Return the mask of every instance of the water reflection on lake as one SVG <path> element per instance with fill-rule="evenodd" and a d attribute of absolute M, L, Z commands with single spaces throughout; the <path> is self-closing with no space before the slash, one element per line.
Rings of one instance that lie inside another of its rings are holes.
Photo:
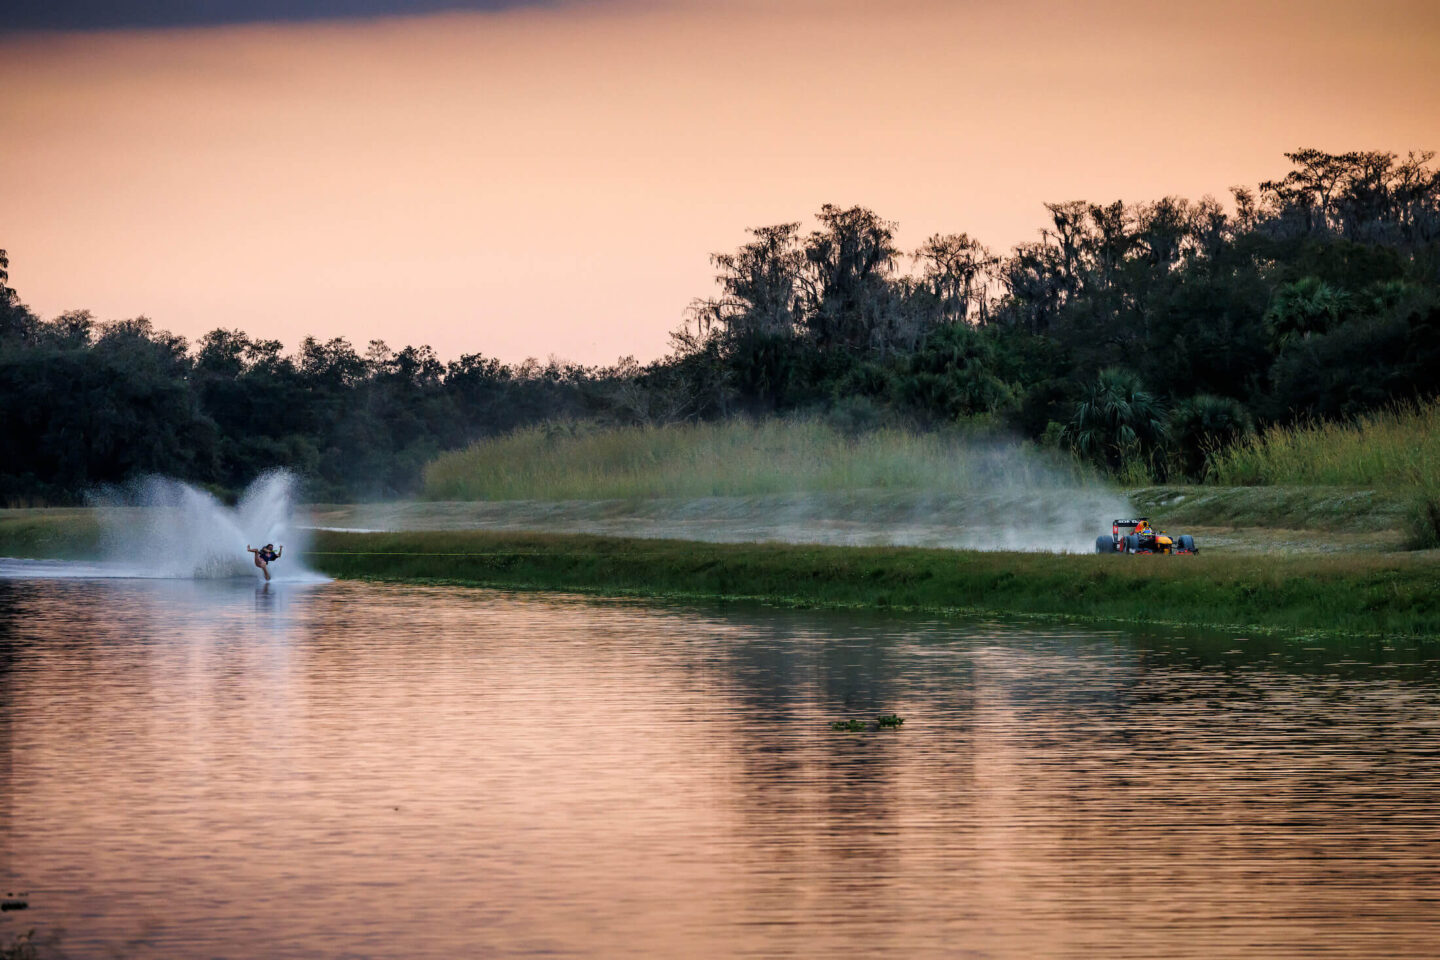
<path fill-rule="evenodd" d="M 445 589 L 331 584 L 311 587 L 51 579 L 0 584 L 0 890 L 28 890 L 32 909 L 0 917 L 0 944 L 33 925 L 74 956 L 192 957 L 789 956 L 1433 956 L 1440 939 L 1440 652 L 1425 645 L 1315 643 L 993 624 L 960 624 L 748 609 L 681 609 Z M 832 733 L 828 721 L 894 712 L 907 719 L 898 732 Z"/>

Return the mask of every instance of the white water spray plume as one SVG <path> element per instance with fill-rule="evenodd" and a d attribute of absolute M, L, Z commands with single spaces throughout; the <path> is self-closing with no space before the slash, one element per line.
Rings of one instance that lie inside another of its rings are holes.
<path fill-rule="evenodd" d="M 111 490 L 91 497 L 104 526 L 102 568 L 111 576 L 175 579 L 264 578 L 246 547 L 260 548 L 270 543 L 284 546 L 282 559 L 269 565 L 272 579 L 283 582 L 315 582 L 327 579 L 305 567 L 300 559 L 308 545 L 308 530 L 294 521 L 297 478 L 285 470 L 263 474 L 249 486 L 234 508 L 227 507 L 211 494 L 179 481 L 155 476 L 123 490 Z"/>

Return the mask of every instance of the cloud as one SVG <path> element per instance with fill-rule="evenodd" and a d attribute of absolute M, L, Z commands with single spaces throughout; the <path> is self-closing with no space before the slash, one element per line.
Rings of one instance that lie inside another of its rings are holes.
<path fill-rule="evenodd" d="M 367 19 L 455 11 L 497 11 L 523 7 L 552 6 L 556 0 L 198 0 L 143 0 L 136 2 L 101 0 L 10 0 L 0 24 L 0 33 L 31 31 L 79 31 L 213 26 L 230 24 L 283 23 L 346 19 Z"/>

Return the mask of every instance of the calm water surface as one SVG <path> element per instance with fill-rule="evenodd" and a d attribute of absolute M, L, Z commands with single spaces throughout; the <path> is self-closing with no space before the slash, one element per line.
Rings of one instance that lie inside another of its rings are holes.
<path fill-rule="evenodd" d="M 993 624 L 937 623 L 746 609 L 683 609 L 458 590 L 330 584 L 312 587 L 52 579 L 0 581 L 0 889 L 29 891 L 31 910 L 0 914 L 0 944 L 32 926 L 73 957 L 969 957 L 1436 957 L 1440 939 L 1440 652 L 1424 645 L 1335 644 Z M 895 712 L 907 718 L 899 732 L 834 733 L 828 721 Z"/>

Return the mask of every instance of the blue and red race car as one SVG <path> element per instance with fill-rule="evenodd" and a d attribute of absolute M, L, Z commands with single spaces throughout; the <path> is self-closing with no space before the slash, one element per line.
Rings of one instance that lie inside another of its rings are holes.
<path fill-rule="evenodd" d="M 1191 535 L 1172 536 L 1151 526 L 1147 517 L 1113 520 L 1111 536 L 1097 536 L 1096 553 L 1163 554 L 1198 554 L 1199 550 Z"/>

